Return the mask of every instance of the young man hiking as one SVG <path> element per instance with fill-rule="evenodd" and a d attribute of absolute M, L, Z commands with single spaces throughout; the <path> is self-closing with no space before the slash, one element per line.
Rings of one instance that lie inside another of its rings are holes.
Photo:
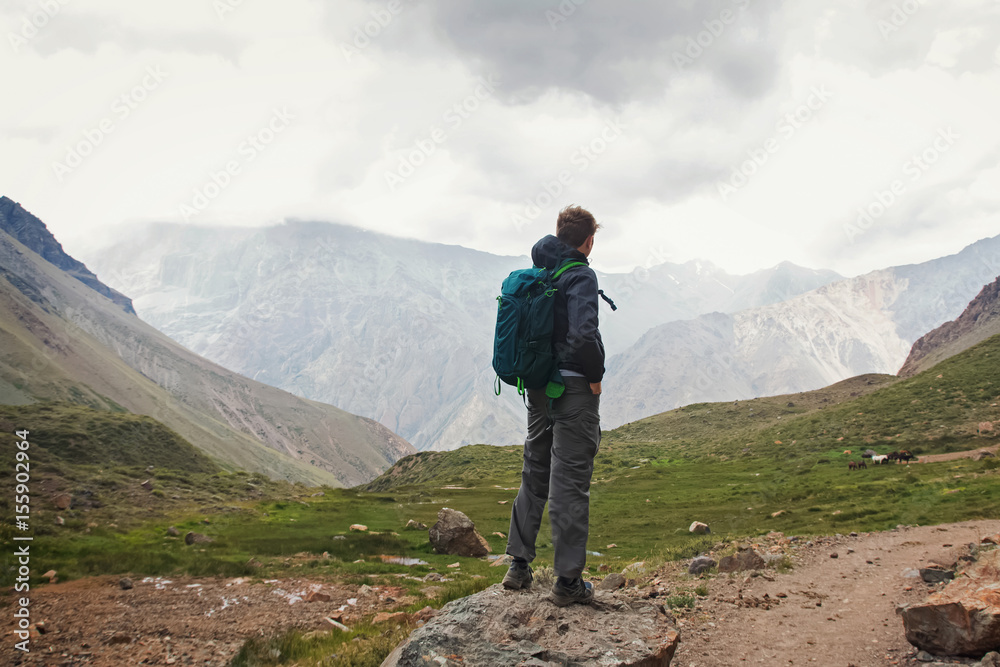
<path fill-rule="evenodd" d="M 513 505 L 506 553 L 515 558 L 502 584 L 509 589 L 529 588 L 533 579 L 529 564 L 535 557 L 535 543 L 546 502 L 548 500 L 554 550 L 554 570 L 557 577 L 551 601 L 560 606 L 591 601 L 593 594 L 590 584 L 582 581 L 589 527 L 589 493 L 594 460 L 600 441 L 599 399 L 604 371 L 605 351 L 598 328 L 598 284 L 595 272 L 588 266 L 576 266 L 565 271 L 555 279 L 555 313 L 553 343 L 565 388 L 561 397 L 549 401 L 544 389 L 527 389 L 528 432 L 525 444 L 521 487 Z M 546 236 L 532 248 L 533 263 L 554 273 L 567 262 L 588 262 L 599 225 L 591 213 L 579 207 L 567 207 L 558 215 L 556 236 Z"/>

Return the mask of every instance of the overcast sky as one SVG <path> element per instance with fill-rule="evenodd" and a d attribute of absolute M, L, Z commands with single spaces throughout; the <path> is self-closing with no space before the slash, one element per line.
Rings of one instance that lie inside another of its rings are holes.
<path fill-rule="evenodd" d="M 608 271 L 700 257 L 736 273 L 790 262 L 850 274 L 938 257 L 1000 232 L 1000 7 L 996 0 L 841 0 L 794 2 L 759 0 L 582 0 L 463 2 L 454 0 L 178 0 L 0 0 L 0 63 L 4 92 L 0 113 L 0 190 L 45 220 L 70 253 L 116 225 L 155 220 L 254 226 L 293 217 L 337 221 L 398 235 L 518 255 L 551 230 L 559 207 L 583 204 L 604 224 L 594 256 L 595 267 Z"/>

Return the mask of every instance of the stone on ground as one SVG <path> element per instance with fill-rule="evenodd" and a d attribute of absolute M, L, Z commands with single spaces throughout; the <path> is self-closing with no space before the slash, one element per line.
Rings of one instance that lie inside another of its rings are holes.
<path fill-rule="evenodd" d="M 431 665 L 489 665 L 493 667 L 511 667 L 515 665 L 580 664 L 664 667 L 669 665 L 679 641 L 679 635 L 673 623 L 660 606 L 650 601 L 630 599 L 619 593 L 600 592 L 592 605 L 573 605 L 560 609 L 549 602 L 547 592 L 538 589 L 528 592 L 507 591 L 499 584 L 480 593 L 451 602 L 435 617 L 413 632 L 383 663 L 383 667 L 404 667 Z M 613 636 L 608 628 L 615 628 Z"/>
<path fill-rule="evenodd" d="M 717 570 L 721 573 L 737 572 L 751 570 L 758 570 L 766 568 L 766 562 L 758 553 L 751 549 L 741 551 L 734 555 L 725 557 L 720 560 Z"/>
<path fill-rule="evenodd" d="M 700 534 L 708 534 L 711 532 L 709 526 L 703 522 L 694 521 L 689 528 L 689 533 Z"/>
<path fill-rule="evenodd" d="M 692 575 L 698 575 L 708 571 L 719 564 L 715 560 L 707 556 L 700 556 L 693 559 L 688 568 L 688 573 Z"/>
<path fill-rule="evenodd" d="M 967 569 L 962 577 L 950 582 L 944 589 L 929 596 L 925 602 L 900 609 L 907 640 L 916 647 L 933 654 L 979 657 L 1000 646 L 1000 550 L 983 554 L 977 563 Z"/>
<path fill-rule="evenodd" d="M 429 530 L 429 540 L 437 553 L 467 557 L 479 558 L 487 555 L 490 551 L 489 543 L 476 531 L 474 523 L 462 512 L 444 507 L 438 514 L 438 521 Z"/>

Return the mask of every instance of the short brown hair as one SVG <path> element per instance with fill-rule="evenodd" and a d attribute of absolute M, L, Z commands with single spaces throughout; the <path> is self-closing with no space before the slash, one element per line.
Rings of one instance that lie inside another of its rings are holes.
<path fill-rule="evenodd" d="M 557 221 L 557 237 L 571 247 L 578 248 L 584 244 L 590 236 L 594 235 L 600 227 L 591 213 L 579 206 L 570 205 L 560 211 Z"/>

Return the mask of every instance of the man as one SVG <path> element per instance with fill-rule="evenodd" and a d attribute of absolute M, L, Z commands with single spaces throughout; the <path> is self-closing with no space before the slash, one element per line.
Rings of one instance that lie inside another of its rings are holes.
<path fill-rule="evenodd" d="M 512 590 L 531 587 L 532 579 L 530 563 L 535 557 L 535 543 L 545 505 L 548 499 L 554 549 L 554 568 L 557 579 L 552 591 L 552 601 L 559 606 L 589 602 L 593 596 L 590 584 L 582 581 L 589 527 L 589 493 L 594 460 L 600 441 L 599 399 L 604 371 L 605 351 L 598 328 L 598 284 L 595 272 L 588 265 L 568 269 L 555 280 L 556 293 L 553 343 L 566 389 L 562 396 L 550 402 L 543 389 L 527 390 L 528 432 L 525 444 L 521 487 L 513 506 L 506 553 L 515 558 L 502 584 Z M 558 215 L 556 235 L 543 238 L 531 250 L 534 264 L 554 272 L 567 262 L 588 262 L 599 226 L 592 214 L 580 207 L 567 207 Z"/>

